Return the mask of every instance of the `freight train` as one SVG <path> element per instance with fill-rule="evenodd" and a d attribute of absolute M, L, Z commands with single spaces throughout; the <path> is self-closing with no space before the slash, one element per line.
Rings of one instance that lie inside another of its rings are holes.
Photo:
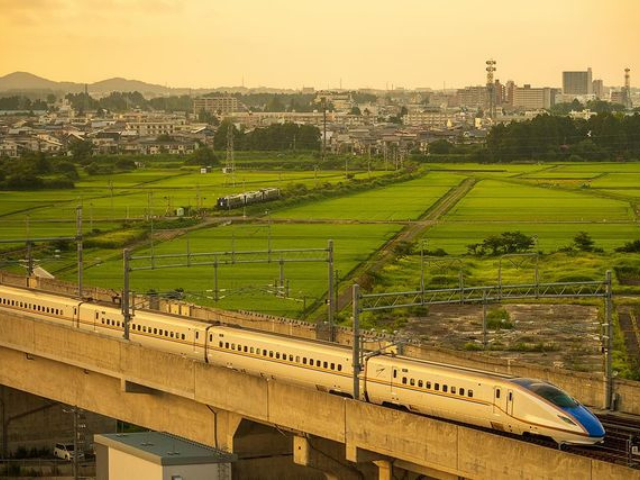
<path fill-rule="evenodd" d="M 375 404 L 400 408 L 413 412 L 520 435 L 535 435 L 553 438 L 558 444 L 593 444 L 602 442 L 605 432 L 597 417 L 588 409 L 558 387 L 542 380 L 515 377 L 442 363 L 423 361 L 402 356 L 369 352 L 365 354 L 364 370 L 359 377 L 363 399 Z M 138 309 L 130 322 L 130 341 L 151 348 L 182 355 L 207 363 L 223 366 L 249 374 L 353 398 L 353 369 L 351 349 L 340 345 L 221 325 Z M 0 285 L 0 309 L 107 336 L 122 337 L 125 325 L 121 310 L 58 295 Z"/>

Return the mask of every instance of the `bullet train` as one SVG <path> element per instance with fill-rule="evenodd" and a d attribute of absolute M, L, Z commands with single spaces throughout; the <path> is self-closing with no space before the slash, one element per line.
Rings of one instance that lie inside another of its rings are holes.
<path fill-rule="evenodd" d="M 595 444 L 603 441 L 605 431 L 595 415 L 565 392 L 550 383 L 534 379 L 513 377 L 474 369 L 386 354 L 365 353 L 364 369 L 360 376 L 360 388 L 363 399 L 374 404 L 397 407 L 413 412 L 520 435 L 548 436 L 559 444 Z M 352 354 L 350 349 L 339 345 L 220 325 L 138 309 L 130 322 L 130 341 L 146 346 L 273 380 L 287 382 L 348 397 L 353 397 Z M 120 309 L 47 293 L 0 285 L 0 309 L 104 335 L 123 337 L 124 323 Z"/>

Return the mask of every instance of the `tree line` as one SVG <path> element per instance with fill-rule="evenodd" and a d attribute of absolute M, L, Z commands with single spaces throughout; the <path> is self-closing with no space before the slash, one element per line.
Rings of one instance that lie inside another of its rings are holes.
<path fill-rule="evenodd" d="M 228 120 L 221 122 L 214 136 L 214 150 L 219 151 L 226 151 L 230 128 L 233 136 L 233 146 L 235 150 L 260 151 L 298 150 L 319 150 L 321 136 L 320 131 L 317 127 L 309 125 L 300 125 L 288 122 L 283 124 L 277 124 L 262 128 L 257 128 L 248 132 L 238 128 Z"/>
<path fill-rule="evenodd" d="M 494 126 L 487 136 L 486 149 L 489 159 L 496 161 L 516 161 L 529 160 L 542 161 L 546 160 L 553 161 L 562 160 L 577 161 L 622 160 L 640 157 L 640 114 L 636 113 L 632 116 L 610 113 L 602 113 L 585 120 L 559 116 L 541 115 L 523 122 L 515 122 L 507 125 L 501 124 Z"/>

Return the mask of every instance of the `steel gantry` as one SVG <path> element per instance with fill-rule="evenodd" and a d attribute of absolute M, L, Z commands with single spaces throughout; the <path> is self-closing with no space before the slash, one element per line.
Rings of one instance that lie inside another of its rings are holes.
<path fill-rule="evenodd" d="M 334 291 L 333 285 L 334 279 L 334 253 L 333 240 L 329 240 L 327 248 L 289 249 L 275 249 L 243 251 L 232 250 L 228 251 L 199 253 L 191 252 L 187 243 L 187 253 L 155 255 L 133 256 L 129 250 L 125 249 L 123 253 L 123 264 L 124 274 L 123 291 L 121 307 L 124 320 L 124 338 L 129 340 L 129 325 L 132 315 L 130 301 L 130 273 L 134 271 L 153 270 L 191 267 L 200 266 L 214 266 L 214 293 L 217 298 L 217 282 L 218 268 L 225 265 L 254 264 L 261 264 L 278 263 L 280 271 L 280 285 L 284 287 L 284 264 L 289 263 L 299 263 L 320 262 L 328 264 L 328 285 L 327 292 L 329 335 L 331 342 L 333 338 L 333 319 L 335 310 Z M 138 266 L 132 265 L 139 262 Z"/>
<path fill-rule="evenodd" d="M 602 337 L 605 360 L 605 408 L 610 409 L 613 404 L 613 382 L 612 359 L 613 352 L 612 273 L 607 270 L 604 281 L 541 283 L 537 283 L 467 287 L 461 283 L 460 287 L 447 289 L 409 291 L 369 294 L 361 294 L 357 284 L 353 285 L 353 334 L 354 396 L 359 399 L 359 378 L 363 365 L 363 357 L 359 324 L 359 314 L 366 312 L 444 304 L 482 302 L 483 306 L 488 302 L 505 300 L 528 299 L 581 298 L 600 298 L 604 299 L 605 320 L 602 326 Z M 482 319 L 486 342 L 486 308 Z"/>

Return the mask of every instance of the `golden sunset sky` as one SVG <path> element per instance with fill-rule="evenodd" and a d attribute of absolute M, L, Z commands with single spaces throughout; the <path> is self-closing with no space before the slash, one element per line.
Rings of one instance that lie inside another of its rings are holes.
<path fill-rule="evenodd" d="M 484 61 L 492 57 L 498 61 L 496 78 L 541 86 L 561 86 L 561 71 L 593 69 L 593 79 L 602 78 L 606 85 L 622 85 L 624 67 L 632 68 L 632 86 L 640 75 L 640 0 L 387 0 L 325 0 L 318 2 L 295 0 L 0 0 L 0 75 L 23 70 L 56 81 L 93 82 L 116 76 L 176 87 L 209 87 L 242 85 L 299 88 L 303 86 L 343 88 L 429 87 L 436 88 L 483 84 L 485 80 Z"/>

